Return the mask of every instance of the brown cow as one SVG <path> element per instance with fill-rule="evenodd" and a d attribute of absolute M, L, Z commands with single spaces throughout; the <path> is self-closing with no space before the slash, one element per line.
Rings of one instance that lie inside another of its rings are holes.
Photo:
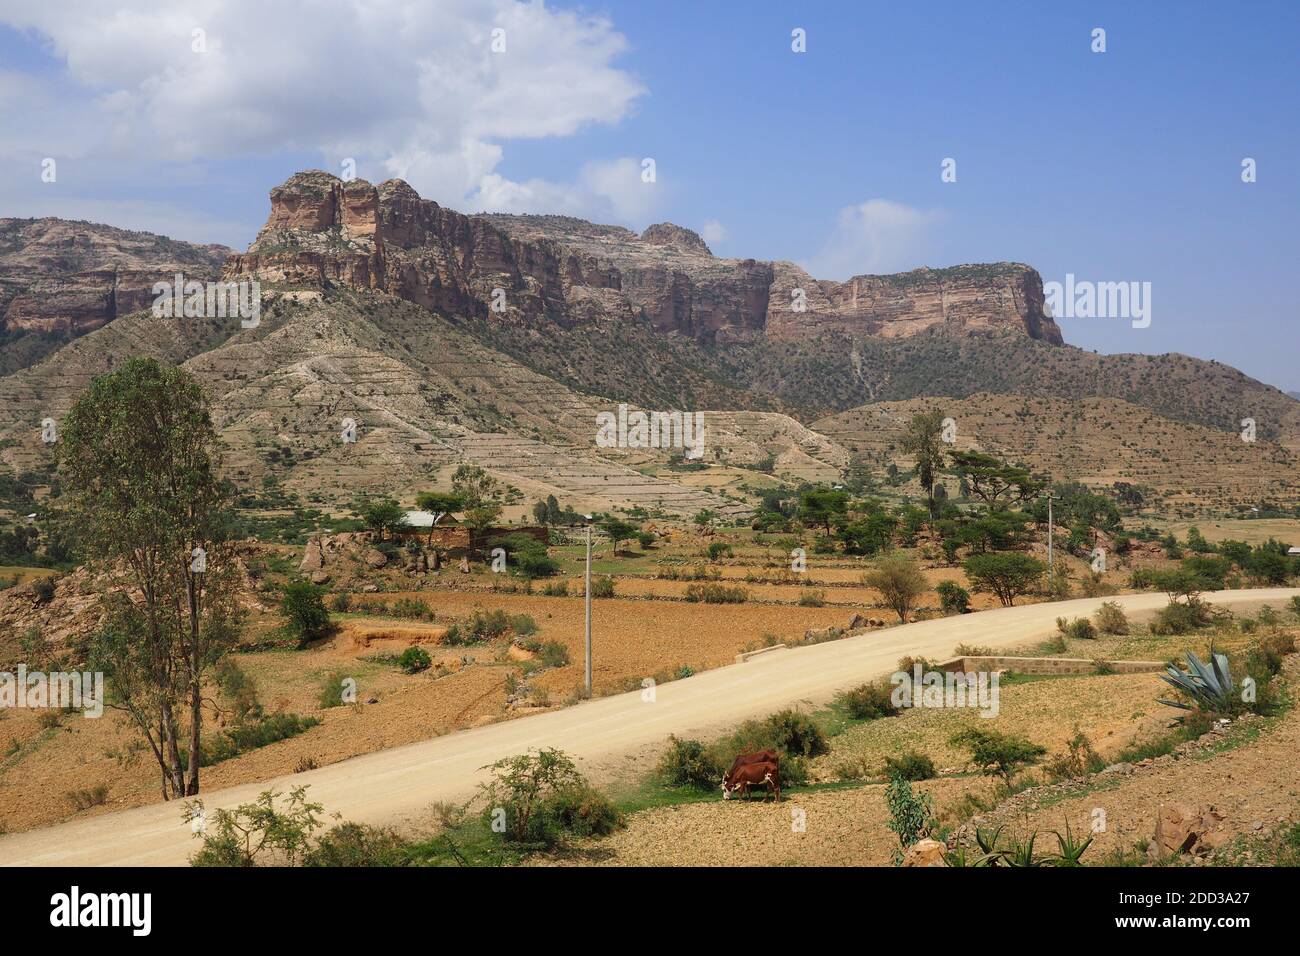
<path fill-rule="evenodd" d="M 734 773 L 741 765 L 752 763 L 769 762 L 779 764 L 779 754 L 774 750 L 766 749 L 760 751 L 738 754 L 734 760 L 728 773 Z"/>
<path fill-rule="evenodd" d="M 732 792 L 747 797 L 750 786 L 765 786 L 767 790 L 764 801 L 770 796 L 780 802 L 780 775 L 779 764 L 775 762 L 744 763 L 724 776 L 723 785 L 724 799 L 730 799 Z"/>

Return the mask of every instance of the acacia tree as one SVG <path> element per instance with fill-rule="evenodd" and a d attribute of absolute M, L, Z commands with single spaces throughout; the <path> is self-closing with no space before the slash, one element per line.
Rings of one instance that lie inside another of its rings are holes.
<path fill-rule="evenodd" d="M 160 766 L 164 799 L 198 793 L 204 677 L 238 637 L 240 614 L 235 597 L 237 571 L 228 538 L 229 490 L 219 479 L 216 436 L 202 390 L 186 372 L 138 357 L 92 382 L 65 417 L 61 433 L 60 469 L 69 506 L 64 515 L 65 526 L 91 566 L 108 581 L 104 626 L 91 638 L 90 655 L 93 666 L 105 672 L 111 688 L 109 704 L 127 712 L 147 740 Z"/>
<path fill-rule="evenodd" d="M 1040 492 L 1044 485 L 1043 481 L 1032 476 L 1027 468 L 1007 464 L 993 455 L 972 451 L 954 451 L 949 453 L 954 465 L 971 493 L 980 498 L 988 507 L 990 511 L 1004 510 L 1012 504 L 1032 498 Z"/>
<path fill-rule="evenodd" d="M 942 436 L 944 415 L 937 409 L 913 415 L 901 442 L 902 450 L 914 458 L 919 482 L 927 495 L 929 511 L 932 521 L 936 516 L 936 503 L 935 488 L 936 476 L 943 466 L 944 447 Z"/>
<path fill-rule="evenodd" d="M 463 505 L 460 495 L 450 492 L 428 491 L 420 493 L 417 497 L 417 507 L 434 515 L 434 520 L 430 525 L 426 541 L 426 547 L 433 549 L 433 537 L 439 517 L 460 510 Z"/>
<path fill-rule="evenodd" d="M 1027 555 L 1013 552 L 997 552 L 969 556 L 964 563 L 965 574 L 976 591 L 995 594 L 1004 607 L 1012 606 L 1016 597 L 1027 592 L 1038 583 L 1046 569 L 1045 564 Z"/>
<path fill-rule="evenodd" d="M 637 533 L 638 529 L 636 525 L 613 516 L 606 516 L 601 519 L 600 526 L 610 538 L 613 544 L 613 552 L 616 557 L 619 553 L 619 546 L 622 541 L 630 539 Z"/>

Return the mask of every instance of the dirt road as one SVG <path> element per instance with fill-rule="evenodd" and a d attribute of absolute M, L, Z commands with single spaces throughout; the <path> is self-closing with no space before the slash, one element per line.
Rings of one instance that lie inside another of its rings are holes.
<path fill-rule="evenodd" d="M 504 722 L 359 757 L 312 771 L 202 795 L 208 810 L 252 801 L 260 791 L 309 783 L 311 798 L 350 821 L 395 824 L 421 813 L 434 800 L 465 799 L 486 775 L 482 768 L 499 758 L 539 747 L 557 747 L 574 757 L 597 779 L 613 777 L 627 755 L 661 744 L 670 733 L 701 736 L 798 701 L 824 703 L 838 690 L 893 671 L 899 657 L 908 654 L 943 659 L 961 642 L 1005 650 L 1053 634 L 1057 616 L 1090 616 L 1104 599 L 1097 598 L 1010 608 L 916 623 L 805 648 L 775 650 L 741 664 L 719 668 L 656 688 L 651 701 L 641 691 L 598 699 L 560 710 Z M 183 865 L 198 845 L 175 802 L 128 810 L 0 838 L 0 865 Z M 1241 611 L 1265 602 L 1279 608 L 1300 590 L 1279 588 L 1207 594 L 1209 601 Z M 1163 593 L 1114 597 L 1130 615 L 1154 611 L 1167 602 Z M 645 769 L 643 763 L 633 763 L 633 773 Z M 594 637 L 596 655 L 600 653 L 598 632 Z"/>

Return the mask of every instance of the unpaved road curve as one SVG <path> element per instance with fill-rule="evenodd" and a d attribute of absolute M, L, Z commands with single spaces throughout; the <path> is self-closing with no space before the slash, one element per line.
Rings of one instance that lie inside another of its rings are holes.
<path fill-rule="evenodd" d="M 921 622 L 809 647 L 774 651 L 741 664 L 719 668 L 656 688 L 656 700 L 646 703 L 637 691 L 365 755 L 312 771 L 202 794 L 208 810 L 252 801 L 262 790 L 310 784 L 309 797 L 349 820 L 376 824 L 396 823 L 419 813 L 435 800 L 464 800 L 486 776 L 482 768 L 498 759 L 540 747 L 558 747 L 590 768 L 663 742 L 670 733 L 700 735 L 799 701 L 825 702 L 838 690 L 893 671 L 898 658 L 907 654 L 943 659 L 961 642 L 1005 649 L 1048 636 L 1055 631 L 1055 618 L 1092 615 L 1103 598 L 1023 606 Z M 0 865 L 183 865 L 198 846 L 175 801 L 0 837 Z M 1242 609 L 1265 602 L 1280 607 L 1300 590 L 1281 588 L 1222 592 L 1206 595 L 1212 602 Z M 1156 610 L 1168 600 L 1161 593 L 1113 597 L 1132 615 Z"/>

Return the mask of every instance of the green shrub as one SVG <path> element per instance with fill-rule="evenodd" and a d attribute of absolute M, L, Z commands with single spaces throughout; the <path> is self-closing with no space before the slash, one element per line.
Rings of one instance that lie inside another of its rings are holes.
<path fill-rule="evenodd" d="M 1052 758 L 1045 767 L 1050 777 L 1057 780 L 1079 778 L 1095 773 L 1104 768 L 1105 762 L 1096 752 L 1089 738 L 1076 726 L 1073 737 L 1067 742 L 1066 751 Z"/>
<path fill-rule="evenodd" d="M 884 764 L 884 771 L 886 776 L 892 778 L 899 777 L 908 781 L 918 781 L 930 779 L 936 776 L 936 772 L 933 761 L 927 756 L 915 751 L 908 751 L 896 757 L 892 756 L 887 757 Z"/>
<path fill-rule="evenodd" d="M 345 692 L 350 688 L 355 686 L 354 679 L 341 672 L 335 672 L 325 677 L 322 682 L 318 696 L 318 704 L 322 709 L 326 709 L 354 702 L 345 699 Z"/>
<path fill-rule="evenodd" d="M 276 713 L 255 722 L 232 726 L 204 741 L 200 749 L 200 767 L 206 767 L 233 758 L 241 754 L 300 734 L 321 722 L 315 717 L 302 717 L 296 714 Z M 187 763 L 187 754 L 182 752 L 182 763 Z"/>
<path fill-rule="evenodd" d="M 284 586 L 279 610 L 290 632 L 302 645 L 327 635 L 330 625 L 329 613 L 324 604 L 325 589 L 304 580 L 296 580 Z"/>
<path fill-rule="evenodd" d="M 502 759 L 492 765 L 492 780 L 481 786 L 485 799 L 483 822 L 490 827 L 503 815 L 506 839 L 517 843 L 552 846 L 562 843 L 567 836 L 603 836 L 622 824 L 622 817 L 606 797 L 588 784 L 568 757 L 560 751 L 547 749 Z"/>
<path fill-rule="evenodd" d="M 431 620 L 435 617 L 434 613 L 425 602 L 411 598 L 403 598 L 394 602 L 391 611 L 394 616 L 413 619 Z"/>
<path fill-rule="evenodd" d="M 798 606 L 811 607 L 823 607 L 826 603 L 826 592 L 823 590 L 804 590 L 800 595 L 798 602 Z"/>
<path fill-rule="evenodd" d="M 584 782 L 558 788 L 541 799 L 533 819 L 534 839 L 551 846 L 569 837 L 587 838 L 605 836 L 624 826 L 624 818 L 611 801 L 600 791 Z"/>
<path fill-rule="evenodd" d="M 941 609 L 945 614 L 966 613 L 970 611 L 970 594 L 966 589 L 952 581 L 943 581 L 938 584 L 935 589 L 940 599 Z"/>
<path fill-rule="evenodd" d="M 561 578 L 557 580 L 545 583 L 542 592 L 543 596 L 556 597 L 568 597 L 568 579 Z"/>
<path fill-rule="evenodd" d="M 421 646 L 415 645 L 405 649 L 397 660 L 398 665 L 408 674 L 414 674 L 428 669 L 432 662 L 429 654 Z"/>
<path fill-rule="evenodd" d="M 335 595 L 331 602 L 331 610 L 337 613 L 346 613 L 351 609 L 352 603 L 350 595 L 345 592 L 342 592 Z"/>
<path fill-rule="evenodd" d="M 282 795 L 274 790 L 263 791 L 254 802 L 241 805 L 231 810 L 217 809 L 204 828 L 195 830 L 195 836 L 203 839 L 202 848 L 189 860 L 194 867 L 248 867 L 266 865 L 296 865 L 309 850 L 312 835 L 321 825 L 320 817 L 323 805 L 306 800 L 306 787 L 293 788 L 284 806 L 276 807 L 276 799 Z M 187 821 L 204 818 L 204 805 L 200 799 L 184 804 L 184 814 Z"/>
<path fill-rule="evenodd" d="M 1102 634 L 1125 635 L 1129 633 L 1129 624 L 1125 613 L 1120 605 L 1113 601 L 1107 601 L 1102 604 L 1094 616 L 1097 628 Z"/>
<path fill-rule="evenodd" d="M 1088 618 L 1077 618 L 1072 621 L 1068 621 L 1063 617 L 1055 619 L 1060 633 L 1067 638 L 1085 640 L 1097 639 L 1098 634 L 1096 629 Z"/>
<path fill-rule="evenodd" d="M 705 584 L 689 584 L 685 593 L 685 599 L 689 602 L 698 602 L 716 604 L 734 604 L 745 603 L 748 599 L 748 590 L 742 587 L 730 587 L 719 584 L 709 583 Z"/>
<path fill-rule="evenodd" d="M 466 619 L 454 622 L 448 629 L 443 639 L 445 643 L 452 645 L 464 645 L 494 641 L 509 632 L 520 638 L 524 638 L 536 633 L 539 627 L 531 616 L 525 614 L 511 615 L 500 608 L 488 611 L 478 608 Z"/>
<path fill-rule="evenodd" d="M 707 550 L 708 557 L 710 561 L 716 561 L 723 557 L 733 557 L 733 550 L 730 545 L 724 542 L 715 541 L 709 544 Z"/>
<path fill-rule="evenodd" d="M 1045 747 L 1030 742 L 1023 738 L 974 727 L 956 733 L 950 740 L 951 745 L 962 747 L 970 751 L 973 761 L 986 775 L 1001 776 L 1004 782 L 1009 784 L 1011 779 L 1020 768 L 1036 762 L 1046 751 Z"/>
<path fill-rule="evenodd" d="M 336 826 L 322 836 L 312 848 L 303 855 L 302 865 L 310 867 L 394 867 L 407 865 L 406 842 L 393 831 L 364 824 L 345 822 Z"/>
<path fill-rule="evenodd" d="M 673 787 L 690 787 L 704 791 L 711 791 L 718 787 L 726 769 L 718 757 L 696 739 L 681 739 L 670 735 L 668 746 L 657 764 L 657 774 L 664 784 Z"/>
<path fill-rule="evenodd" d="M 593 598 L 612 598 L 615 594 L 615 582 L 612 576 L 606 575 L 600 575 L 592 578 L 591 585 L 591 594 Z"/>
<path fill-rule="evenodd" d="M 809 715 L 793 708 L 788 708 L 769 716 L 759 725 L 765 730 L 764 737 L 773 747 L 781 752 L 795 756 L 811 758 L 827 753 L 829 748 L 824 731 Z"/>
<path fill-rule="evenodd" d="M 896 715 L 900 711 L 892 702 L 890 685 L 879 682 L 861 684 L 837 695 L 835 701 L 852 719 L 869 720 Z"/>
<path fill-rule="evenodd" d="M 1190 633 L 1210 623 L 1209 609 L 1201 602 L 1171 602 L 1157 612 L 1150 626 L 1151 633 L 1157 635 L 1180 635 Z"/>
<path fill-rule="evenodd" d="M 544 642 L 532 641 L 522 641 L 522 647 L 536 655 L 536 661 L 543 667 L 562 667 L 567 665 L 570 659 L 567 647 L 559 641 L 552 640 Z"/>
<path fill-rule="evenodd" d="M 492 546 L 504 548 L 508 556 L 508 565 L 518 574 L 527 579 L 551 577 L 559 571 L 559 564 L 549 556 L 546 546 L 530 535 L 517 532 L 491 541 Z"/>
<path fill-rule="evenodd" d="M 107 785 L 100 784 L 90 788 L 76 789 L 67 792 L 66 796 L 76 810 L 81 811 L 102 805 L 106 802 L 109 789 Z"/>

